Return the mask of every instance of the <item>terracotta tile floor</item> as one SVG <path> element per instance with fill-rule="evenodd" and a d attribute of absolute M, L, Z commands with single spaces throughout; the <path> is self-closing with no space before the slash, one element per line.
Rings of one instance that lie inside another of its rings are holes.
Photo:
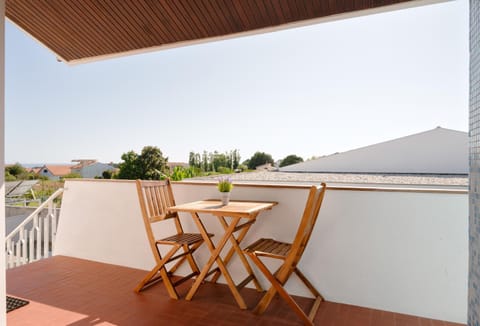
<path fill-rule="evenodd" d="M 51 258 L 7 271 L 7 294 L 29 300 L 30 304 L 6 314 L 8 325 L 153 325 L 301 325 L 298 318 L 281 299 L 275 299 L 264 315 L 258 316 L 247 310 L 243 311 L 239 309 L 229 291 L 225 285 L 204 284 L 192 301 L 174 300 L 169 298 L 162 284 L 158 284 L 140 294 L 134 293 L 132 289 L 144 275 L 145 271 L 60 256 Z M 397 326 L 410 325 L 421 326 L 460 325 L 440 321 L 328 302 L 323 302 L 314 321 L 316 325 L 331 326 Z M 262 295 L 251 289 L 243 289 L 242 293 L 249 308 L 253 308 Z M 191 283 L 187 282 L 179 288 L 180 295 L 185 296 Z M 308 307 L 312 301 L 304 298 L 299 298 L 299 303 L 303 308 Z"/>

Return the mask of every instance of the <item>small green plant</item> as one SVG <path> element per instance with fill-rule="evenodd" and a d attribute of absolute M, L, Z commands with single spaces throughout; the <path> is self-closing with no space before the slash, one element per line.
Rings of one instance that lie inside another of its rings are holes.
<path fill-rule="evenodd" d="M 218 182 L 217 187 L 220 192 L 229 192 L 232 190 L 233 186 L 232 181 L 230 177 L 220 177 L 218 180 Z"/>
<path fill-rule="evenodd" d="M 169 176 L 172 181 L 180 181 L 186 177 L 185 169 L 181 168 L 183 167 L 176 166 L 173 170 L 173 171 Z"/>
<path fill-rule="evenodd" d="M 186 168 L 178 166 L 177 165 L 169 175 L 169 178 L 173 181 L 180 181 L 187 178 L 192 178 L 200 174 L 200 170 L 197 168 L 192 167 Z"/>

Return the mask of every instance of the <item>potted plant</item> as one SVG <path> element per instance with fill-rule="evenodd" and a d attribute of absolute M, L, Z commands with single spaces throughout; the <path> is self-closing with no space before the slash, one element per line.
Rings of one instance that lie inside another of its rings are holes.
<path fill-rule="evenodd" d="M 229 202 L 230 197 L 230 193 L 233 187 L 232 181 L 230 177 L 229 177 L 223 176 L 225 177 L 220 177 L 218 180 L 217 188 L 221 194 L 221 198 L 222 202 L 223 205 L 227 205 Z"/>

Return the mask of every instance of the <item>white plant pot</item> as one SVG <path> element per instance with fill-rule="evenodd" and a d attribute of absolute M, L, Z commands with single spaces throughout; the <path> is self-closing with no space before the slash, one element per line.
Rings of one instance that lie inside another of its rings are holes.
<path fill-rule="evenodd" d="M 230 198 L 230 192 L 222 192 L 220 193 L 222 204 L 224 205 L 228 205 Z"/>

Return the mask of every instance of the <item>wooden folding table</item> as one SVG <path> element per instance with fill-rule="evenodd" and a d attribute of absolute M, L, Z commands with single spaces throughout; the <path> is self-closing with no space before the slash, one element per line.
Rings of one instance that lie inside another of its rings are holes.
<path fill-rule="evenodd" d="M 261 211 L 270 209 L 278 203 L 274 202 L 236 201 L 231 201 L 226 205 L 222 205 L 221 201 L 217 200 L 203 200 L 169 207 L 169 211 L 183 212 L 187 212 L 191 214 L 211 253 L 211 256 L 187 294 L 186 300 L 191 300 L 197 291 L 200 285 L 209 275 L 214 274 L 211 281 L 216 282 L 221 274 L 225 277 L 227 284 L 235 299 L 241 309 L 247 309 L 245 302 L 238 291 L 251 281 L 253 281 L 258 291 L 263 291 L 239 245 L 243 239 Z M 208 234 L 206 229 L 200 218 L 199 214 L 206 214 L 212 216 L 216 216 L 224 229 L 224 233 L 221 238 L 215 246 Z M 238 255 L 247 272 L 247 276 L 243 281 L 236 285 L 226 267 L 235 252 Z M 220 254 L 229 239 L 232 246 L 223 259 Z M 215 261 L 219 267 L 210 270 Z M 237 237 L 233 233 L 240 231 Z M 247 220 L 241 224 L 242 219 Z"/>

